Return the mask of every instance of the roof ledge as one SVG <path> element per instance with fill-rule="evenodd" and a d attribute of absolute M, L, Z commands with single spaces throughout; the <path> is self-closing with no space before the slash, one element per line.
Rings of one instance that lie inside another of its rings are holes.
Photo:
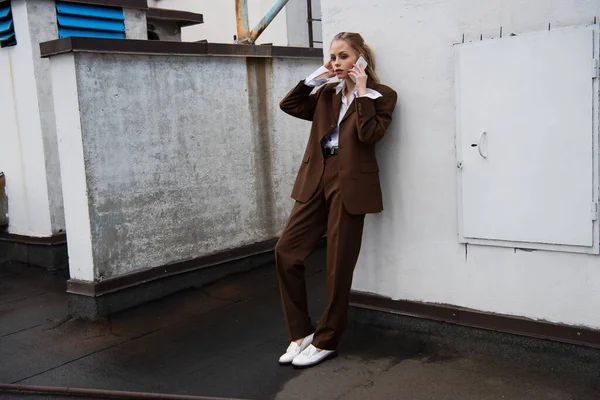
<path fill-rule="evenodd" d="M 94 53 L 121 54 L 156 55 L 205 56 L 225 56 L 242 57 L 275 58 L 323 59 L 323 50 L 319 48 L 310 48 L 278 46 L 230 44 L 199 42 L 187 42 L 117 39 L 94 38 L 86 37 L 69 37 L 40 43 L 41 57 L 45 58 L 60 54 L 81 52 Z"/>
<path fill-rule="evenodd" d="M 175 22 L 181 27 L 195 25 L 204 23 L 202 14 L 183 11 L 149 7 L 146 13 L 147 20 L 152 21 L 156 21 L 156 20 L 168 22 Z"/>

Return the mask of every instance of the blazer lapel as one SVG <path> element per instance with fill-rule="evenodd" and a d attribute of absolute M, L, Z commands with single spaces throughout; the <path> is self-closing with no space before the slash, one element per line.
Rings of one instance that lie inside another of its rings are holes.
<path fill-rule="evenodd" d="M 356 109 L 356 99 L 354 99 L 354 100 L 350 105 L 340 124 L 344 122 Z M 367 81 L 366 87 L 369 89 L 373 89 L 374 85 L 374 81 L 370 78 L 368 78 Z M 340 97 L 338 104 L 338 112 L 340 106 L 339 102 L 341 102 L 341 98 Z M 339 119 L 339 111 L 337 115 Z"/>
<path fill-rule="evenodd" d="M 333 105 L 332 110 L 332 123 L 337 125 L 341 108 L 341 104 L 343 92 L 341 90 L 337 95 L 334 90 L 334 92 L 332 98 Z"/>
<path fill-rule="evenodd" d="M 340 122 L 340 126 L 356 109 L 356 99 L 354 99 L 348 108 L 344 116 Z M 340 100 L 341 102 L 341 99 Z"/>
<path fill-rule="evenodd" d="M 330 126 L 334 127 L 337 126 L 337 121 L 338 121 L 341 108 L 341 101 L 342 91 L 338 94 L 335 93 L 334 89 L 331 99 L 332 103 L 331 112 L 331 117 L 330 115 L 331 121 Z M 329 131 L 325 131 L 320 133 L 319 140 L 322 140 L 329 132 L 330 134 L 331 128 Z"/>

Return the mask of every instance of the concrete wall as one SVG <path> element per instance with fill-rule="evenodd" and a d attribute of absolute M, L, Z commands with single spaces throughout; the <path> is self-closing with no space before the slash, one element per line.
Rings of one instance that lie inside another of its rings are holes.
<path fill-rule="evenodd" d="M 195 12 L 203 14 L 205 23 L 199 25 L 183 28 L 182 37 L 184 41 L 194 41 L 206 39 L 210 42 L 233 43 L 233 36 L 237 34 L 236 24 L 235 1 L 187 0 L 149 0 L 149 6 Z M 258 39 L 256 44 L 271 43 L 275 45 L 287 46 L 308 47 L 307 5 L 305 0 L 289 0 L 289 2 Z M 254 28 L 256 24 L 260 21 L 272 4 L 274 0 L 248 0 L 248 8 L 250 29 Z M 320 0 L 313 0 L 313 12 L 316 19 L 320 14 Z M 320 24 L 315 22 L 315 40 L 320 40 Z"/>
<path fill-rule="evenodd" d="M 53 3 L 40 0 L 26 1 L 12 1 L 13 18 L 18 42 L 16 46 L 0 49 L 0 119 L 3 123 L 3 128 L 0 132 L 0 169 L 6 173 L 6 190 L 9 208 L 9 232 L 16 234 L 45 237 L 64 230 L 64 221 L 58 153 L 56 139 L 53 107 L 51 99 L 52 86 L 48 77 L 48 61 L 39 57 L 39 42 L 57 38 L 56 18 Z"/>
<path fill-rule="evenodd" d="M 55 92 L 58 132 L 63 173 L 71 278 L 92 281 L 201 256 L 277 237 L 291 208 L 290 189 L 308 137 L 309 123 L 286 116 L 278 108 L 279 101 L 298 80 L 318 67 L 321 60 L 276 59 L 248 59 L 241 57 L 191 57 L 137 56 L 77 53 L 51 57 L 53 82 L 63 82 L 63 90 Z"/>
<path fill-rule="evenodd" d="M 150 29 L 159 36 L 160 40 L 171 41 L 181 41 L 181 29 L 177 23 L 165 21 L 153 20 L 149 20 L 148 22 L 152 29 Z"/>
<path fill-rule="evenodd" d="M 145 10 L 133 9 L 123 9 L 125 19 L 126 39 L 134 39 L 147 40 L 147 25 L 146 14 Z"/>
<path fill-rule="evenodd" d="M 526 252 L 508 248 L 469 245 L 467 256 L 465 246 L 458 243 L 453 44 L 460 43 L 464 33 L 466 41 L 497 38 L 501 27 L 505 35 L 547 29 L 549 23 L 554 27 L 589 24 L 600 14 L 600 3 L 595 0 L 534 0 L 527 2 L 515 0 L 443 0 L 411 1 L 385 0 L 377 2 L 377 6 L 365 7 L 363 1 L 351 0 L 342 3 L 335 0 L 322 0 L 325 43 L 341 30 L 360 31 L 374 49 L 378 63 L 378 72 L 383 81 L 398 91 L 399 101 L 390 130 L 378 148 L 385 209 L 382 214 L 367 216 L 362 253 L 355 276 L 354 289 L 393 298 L 461 306 L 491 312 L 514 315 L 600 329 L 600 256 L 541 251 Z"/>

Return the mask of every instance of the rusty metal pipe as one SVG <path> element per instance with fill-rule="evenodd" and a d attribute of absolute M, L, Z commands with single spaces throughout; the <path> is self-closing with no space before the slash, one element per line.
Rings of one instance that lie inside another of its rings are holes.
<path fill-rule="evenodd" d="M 275 0 L 265 15 L 255 27 L 253 30 L 247 30 L 243 33 L 241 27 L 244 26 L 243 14 L 245 9 L 246 19 L 246 28 L 247 26 L 247 4 L 246 0 L 236 0 L 236 9 L 238 25 L 238 43 L 249 44 L 254 44 L 257 39 L 279 13 L 283 7 L 287 4 L 289 0 Z"/>
<path fill-rule="evenodd" d="M 21 392 L 38 393 L 56 395 L 62 395 L 78 397 L 96 397 L 122 399 L 153 399 L 176 400 L 242 400 L 240 399 L 231 399 L 185 395 L 163 394 L 155 393 L 133 392 L 110 390 L 63 387 L 34 386 L 14 384 L 4 384 L 0 383 L 0 391 Z"/>
<path fill-rule="evenodd" d="M 247 0 L 235 0 L 236 16 L 236 21 L 238 41 L 244 37 L 248 34 L 249 26 L 248 11 L 248 7 Z"/>
<path fill-rule="evenodd" d="M 249 38 L 250 36 L 251 43 L 254 43 L 257 39 L 279 13 L 283 7 L 287 4 L 289 0 L 275 0 L 275 1 L 265 15 L 261 20 L 250 33 Z"/>

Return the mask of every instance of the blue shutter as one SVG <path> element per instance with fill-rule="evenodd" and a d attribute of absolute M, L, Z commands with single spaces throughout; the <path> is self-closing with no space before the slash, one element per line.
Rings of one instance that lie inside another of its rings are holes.
<path fill-rule="evenodd" d="M 0 47 L 4 47 L 9 46 L 16 45 L 16 39 L 13 20 L 10 1 L 0 2 Z"/>
<path fill-rule="evenodd" d="M 57 1 L 56 4 L 59 39 L 71 36 L 97 37 L 106 38 L 125 38 L 125 30 L 123 9 L 118 8 L 72 3 L 68 3 Z"/>

